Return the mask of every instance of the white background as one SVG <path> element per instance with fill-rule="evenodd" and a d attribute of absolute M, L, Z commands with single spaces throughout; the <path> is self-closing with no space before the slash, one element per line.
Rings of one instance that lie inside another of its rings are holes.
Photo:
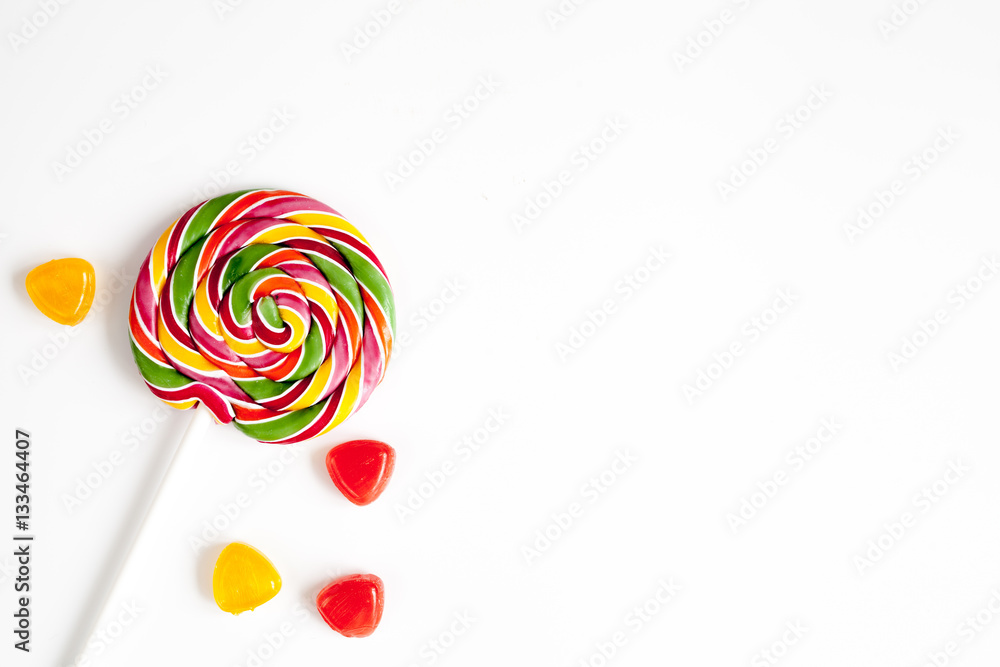
<path fill-rule="evenodd" d="M 989 665 L 1000 655 L 1000 619 L 971 632 L 960 623 L 984 609 L 1000 588 L 1000 493 L 996 422 L 1000 280 L 978 282 L 977 271 L 1000 250 L 997 209 L 1000 5 L 984 0 L 910 2 L 891 31 L 892 1 L 588 1 L 553 26 L 557 1 L 406 0 L 370 43 L 348 58 L 343 49 L 389 2 L 246 1 L 228 11 L 210 0 L 72 2 L 42 15 L 38 0 L 6 0 L 0 13 L 3 106 L 0 112 L 3 352 L 2 544 L 13 534 L 14 428 L 33 434 L 33 652 L 12 650 L 12 548 L 0 547 L 0 663 L 68 666 L 190 414 L 163 410 L 141 383 L 126 346 L 127 293 L 112 276 L 132 278 L 157 235 L 233 162 L 237 173 L 223 190 L 251 187 L 293 188 L 333 205 L 364 232 L 386 265 L 395 290 L 402 344 L 369 405 L 342 427 L 291 455 L 214 424 L 182 468 L 114 606 L 134 602 L 140 614 L 99 658 L 113 665 L 301 665 L 305 664 L 432 665 L 764 665 L 771 646 L 783 665 L 920 666 L 954 642 L 947 665 Z M 92 261 L 103 302 L 71 337 L 32 308 L 22 284 L 36 264 L 67 255 Z M 279 597 L 236 618 L 215 608 L 209 587 L 215 556 L 230 541 L 248 541 L 274 561 L 285 582 Z M 359 509 L 338 495 L 322 464 L 329 447 L 357 436 L 385 440 L 399 451 L 396 475 L 378 503 Z M 386 580 L 385 620 L 368 640 L 344 640 L 313 614 L 315 593 L 334 576 L 371 571 Z M 396 188 L 385 177 L 437 128 L 445 140 Z M 484 424 L 491 409 L 505 412 L 505 423 L 469 461 L 454 448 Z M 831 418 L 843 427 L 800 468 L 786 457 Z M 565 169 L 572 183 L 525 227 L 513 221 Z M 901 195 L 860 235 L 846 228 L 898 178 Z M 397 510 L 450 460 L 457 470 L 404 522 Z M 619 136 L 582 172 L 578 151 L 615 118 L 625 126 Z M 252 504 L 200 549 L 190 543 L 243 492 Z M 585 488 L 620 452 L 638 459 L 595 500 Z M 450 108 L 474 95 L 481 76 L 499 83 L 460 124 L 445 120 Z M 639 625 L 627 617 L 672 579 L 681 591 Z M 968 469 L 929 503 L 914 498 L 946 475 L 951 461 Z M 92 490 L 83 485 L 115 452 L 121 463 Z M 728 198 L 718 190 L 735 169 L 754 173 Z M 583 511 L 565 531 L 549 525 L 575 502 Z M 782 289 L 795 304 L 776 319 L 768 310 Z M 88 154 L 68 174 L 56 166 L 81 145 Z M 670 253 L 668 264 L 647 274 L 650 247 Z M 715 376 L 692 401 L 683 392 L 702 372 Z M 911 158 L 927 150 L 936 161 L 914 179 Z M 711 364 L 735 342 L 744 346 L 726 370 Z M 608 661 L 598 648 L 620 631 L 626 641 Z M 294 117 L 278 133 L 264 132 L 276 109 Z M 744 498 L 759 505 L 745 525 L 732 526 Z M 615 310 L 597 328 L 585 323 L 609 298 Z M 463 635 L 448 636 L 456 613 L 476 619 Z M 86 143 L 105 118 L 113 128 L 90 150 Z M 940 155 L 932 148 L 940 130 L 957 135 Z M 920 326 L 939 310 L 946 319 L 927 337 Z M 914 518 L 897 538 L 885 534 L 906 512 Z M 637 292 L 615 287 L 628 275 L 647 280 Z M 774 138 L 763 166 L 743 163 Z M 270 140 L 259 151 L 246 149 L 250 134 Z M 921 346 L 900 364 L 904 338 Z M 458 297 L 442 304 L 450 281 L 459 281 Z M 807 628 L 799 639 L 785 632 L 787 622 Z"/>

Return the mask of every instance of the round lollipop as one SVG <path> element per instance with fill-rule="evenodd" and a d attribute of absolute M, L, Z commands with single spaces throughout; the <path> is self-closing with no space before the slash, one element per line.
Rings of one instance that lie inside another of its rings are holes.
<path fill-rule="evenodd" d="M 129 316 L 131 349 L 140 372 L 153 394 L 176 408 L 189 409 L 202 404 L 218 422 L 230 423 L 258 441 L 286 444 L 303 441 L 327 433 L 360 408 L 383 378 L 392 349 L 395 324 L 394 297 L 383 267 L 363 236 L 335 210 L 304 195 L 282 190 L 249 190 L 216 197 L 191 208 L 162 234 L 143 263 L 134 288 Z M 198 440 L 207 419 L 199 409 L 176 449 L 99 613 L 92 617 L 96 630 L 110 613 L 108 603 L 117 598 L 123 572 L 163 504 L 157 502 L 176 471 L 186 444 Z"/>
<path fill-rule="evenodd" d="M 393 295 L 385 271 L 364 237 L 335 210 L 301 194 L 279 190 L 249 190 L 216 197 L 190 209 L 164 232 L 142 265 L 133 294 L 129 318 L 132 351 L 140 372 L 153 393 L 167 403 L 185 409 L 204 404 L 219 423 L 232 423 L 246 434 L 262 442 L 294 443 L 326 433 L 359 409 L 382 379 L 391 353 L 395 323 Z"/>

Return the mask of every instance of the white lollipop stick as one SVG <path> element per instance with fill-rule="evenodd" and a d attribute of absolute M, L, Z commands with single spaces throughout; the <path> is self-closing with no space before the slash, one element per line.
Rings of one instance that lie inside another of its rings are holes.
<path fill-rule="evenodd" d="M 79 651 L 73 654 L 73 664 L 82 664 L 86 658 L 93 662 L 94 656 L 88 655 L 89 647 L 98 630 L 105 627 L 109 622 L 109 606 L 120 597 L 120 589 L 132 557 L 146 536 L 150 533 L 149 526 L 156 523 L 159 507 L 158 502 L 164 495 L 164 491 L 170 484 L 176 470 L 183 466 L 177 464 L 183 457 L 183 453 L 190 450 L 189 444 L 200 440 L 208 425 L 215 420 L 207 409 L 199 407 L 195 410 L 190 422 L 173 453 L 143 519 L 122 559 L 108 591 Z"/>

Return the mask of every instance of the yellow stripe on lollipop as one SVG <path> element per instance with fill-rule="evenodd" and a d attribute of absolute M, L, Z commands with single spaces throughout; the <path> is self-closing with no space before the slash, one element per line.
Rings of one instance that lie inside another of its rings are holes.
<path fill-rule="evenodd" d="M 357 399 L 361 381 L 362 372 L 360 368 L 361 364 L 356 364 L 352 368 L 348 376 L 344 381 L 343 390 L 337 410 L 331 422 L 316 435 L 323 435 L 329 432 L 349 417 L 352 413 Z"/>
<path fill-rule="evenodd" d="M 326 313 L 329 313 L 331 321 L 335 323 L 339 313 L 339 307 L 335 298 L 331 292 L 311 283 L 303 281 L 298 284 L 307 299 L 316 303 L 318 307 Z"/>
<path fill-rule="evenodd" d="M 258 244 L 280 244 L 291 239 L 306 238 L 326 243 L 326 238 L 308 228 L 293 222 L 288 222 L 269 228 L 253 238 L 251 243 Z"/>
<path fill-rule="evenodd" d="M 215 374 L 223 371 L 204 358 L 201 354 L 186 347 L 171 334 L 166 325 L 161 312 L 158 323 L 158 334 L 160 345 L 172 362 L 188 367 L 206 374 Z"/>
<path fill-rule="evenodd" d="M 341 403 L 338 410 L 331 428 L 335 425 L 340 423 L 349 417 L 352 413 L 359 396 L 363 373 L 363 364 L 357 362 L 353 367 L 345 380 Z"/>
<path fill-rule="evenodd" d="M 174 221 L 163 233 L 159 238 L 153 248 L 150 254 L 150 261 L 151 283 L 155 288 L 157 293 L 161 292 L 166 282 L 168 275 L 168 262 L 167 251 L 170 238 L 179 221 Z"/>
<path fill-rule="evenodd" d="M 289 341 L 280 346 L 273 347 L 269 346 L 273 350 L 284 353 L 289 353 L 300 347 L 306 336 L 306 323 L 297 311 L 289 307 L 279 305 L 278 312 L 284 322 L 291 330 L 291 335 Z"/>
<path fill-rule="evenodd" d="M 211 305 L 208 295 L 207 281 L 203 281 L 197 286 L 194 303 L 194 306 L 197 317 L 209 332 L 218 338 L 222 337 L 221 319 L 218 314 Z"/>
<path fill-rule="evenodd" d="M 310 227 L 317 227 L 342 231 L 355 237 L 362 242 L 368 245 L 367 241 L 355 227 L 342 218 L 329 213 L 321 212 L 311 212 L 309 213 L 300 213 L 289 216 L 286 219 L 294 221 L 302 225 Z"/>
<path fill-rule="evenodd" d="M 307 390 L 293 403 L 286 410 L 291 411 L 303 409 L 311 406 L 318 402 L 326 392 L 332 375 L 333 367 L 333 357 L 331 356 L 326 358 L 311 378 Z"/>
<path fill-rule="evenodd" d="M 228 347 L 237 355 L 241 357 L 247 357 L 256 355 L 267 351 L 269 349 L 261 343 L 256 338 L 246 339 L 241 339 L 233 337 L 226 328 L 222 328 L 222 334 L 227 343 Z"/>

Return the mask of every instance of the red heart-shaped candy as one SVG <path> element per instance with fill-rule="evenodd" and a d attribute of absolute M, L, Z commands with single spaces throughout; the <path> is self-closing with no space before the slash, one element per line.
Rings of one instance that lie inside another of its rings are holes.
<path fill-rule="evenodd" d="M 379 497 L 391 477 L 395 463 L 395 453 L 392 447 L 383 442 L 372 440 L 355 440 L 336 446 L 329 451 L 326 460 L 327 469 L 333 482 L 348 500 L 357 505 L 367 505 Z"/>
<path fill-rule="evenodd" d="M 382 580 L 377 576 L 369 574 L 359 574 L 342 577 L 324 588 L 317 597 L 317 610 L 330 627 L 346 637 L 365 637 L 372 634 L 381 620 L 384 604 L 384 589 Z"/>

